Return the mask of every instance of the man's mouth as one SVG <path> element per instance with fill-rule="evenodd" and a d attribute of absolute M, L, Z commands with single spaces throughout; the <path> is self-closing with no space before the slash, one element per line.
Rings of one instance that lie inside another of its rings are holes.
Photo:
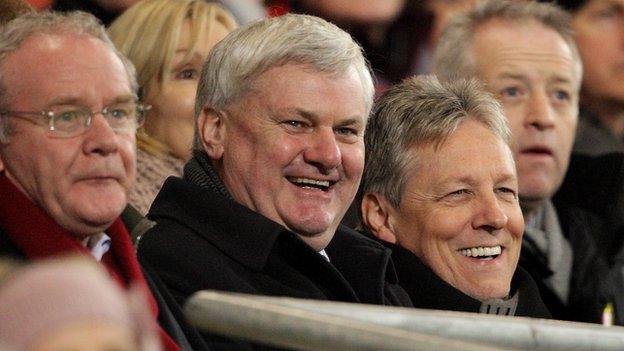
<path fill-rule="evenodd" d="M 500 255 L 502 251 L 502 247 L 500 246 L 484 247 L 478 247 L 466 248 L 458 250 L 461 254 L 467 257 L 472 257 L 483 260 L 491 260 L 496 258 Z"/>
<path fill-rule="evenodd" d="M 522 150 L 523 155 L 524 154 L 532 154 L 537 155 L 552 156 L 553 154 L 552 150 L 550 148 L 542 146 L 535 146 L 533 147 L 529 147 Z"/>
<path fill-rule="evenodd" d="M 337 182 L 330 180 L 321 180 L 308 178 L 296 177 L 286 177 L 288 181 L 295 185 L 299 187 L 305 188 L 309 188 L 318 189 L 323 191 L 327 191 Z"/>

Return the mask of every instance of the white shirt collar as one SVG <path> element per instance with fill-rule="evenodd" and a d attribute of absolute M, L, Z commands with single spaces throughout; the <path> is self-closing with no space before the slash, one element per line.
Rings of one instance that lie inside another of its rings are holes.
<path fill-rule="evenodd" d="M 83 244 L 90 250 L 92 255 L 97 261 L 101 261 L 103 255 L 107 253 L 110 249 L 111 245 L 111 238 L 103 232 L 99 234 L 95 235 L 89 237 L 84 240 Z"/>

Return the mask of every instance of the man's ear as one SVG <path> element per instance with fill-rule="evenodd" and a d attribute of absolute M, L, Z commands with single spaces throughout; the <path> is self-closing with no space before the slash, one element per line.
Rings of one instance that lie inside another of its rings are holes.
<path fill-rule="evenodd" d="M 197 126 L 200 139 L 202 146 L 210 158 L 217 160 L 222 158 L 224 150 L 225 126 L 222 113 L 209 107 L 204 107 L 202 110 L 198 119 Z"/>
<path fill-rule="evenodd" d="M 361 213 L 363 222 L 373 235 L 382 240 L 392 243 L 396 243 L 397 239 L 395 233 L 392 222 L 392 205 L 386 200 L 384 196 L 374 193 L 365 194 L 361 203 Z"/>

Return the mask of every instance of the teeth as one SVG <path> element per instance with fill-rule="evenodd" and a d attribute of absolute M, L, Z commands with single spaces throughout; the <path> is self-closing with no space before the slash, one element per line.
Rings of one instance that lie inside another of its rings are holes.
<path fill-rule="evenodd" d="M 501 246 L 495 246 L 493 247 L 477 247 L 465 249 L 460 250 L 460 253 L 465 256 L 470 257 L 474 257 L 491 256 L 500 255 L 502 251 L 502 250 Z"/>
<path fill-rule="evenodd" d="M 327 181 L 317 180 L 305 178 L 295 178 L 293 177 L 288 179 L 294 183 L 307 185 L 314 185 L 324 187 L 329 187 L 331 182 Z"/>

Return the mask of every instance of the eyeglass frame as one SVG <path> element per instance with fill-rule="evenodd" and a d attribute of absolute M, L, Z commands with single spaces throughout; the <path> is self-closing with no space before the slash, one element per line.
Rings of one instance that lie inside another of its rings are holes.
<path fill-rule="evenodd" d="M 6 110 L 0 111 L 0 117 L 14 117 L 31 122 L 37 125 L 48 125 L 47 131 L 51 137 L 58 138 L 71 138 L 82 134 L 91 128 L 93 118 L 98 114 L 102 114 L 108 124 L 115 133 L 120 132 L 126 132 L 132 130 L 118 129 L 110 125 L 110 112 L 108 109 L 117 104 L 126 103 L 124 102 L 118 102 L 106 106 L 98 111 L 92 111 L 83 106 L 73 106 L 75 109 L 69 111 L 79 111 L 88 112 L 88 118 L 84 119 L 83 127 L 76 132 L 70 132 L 66 135 L 60 134 L 64 131 L 58 131 L 55 127 L 54 122 L 57 115 L 64 112 L 44 111 L 28 111 Z M 135 121 L 134 132 L 143 125 L 145 118 L 145 113 L 151 109 L 151 105 L 140 104 L 138 101 L 129 101 L 137 106 L 134 107 L 135 113 Z M 29 115 L 43 117 L 48 119 L 48 123 L 41 123 L 42 119 L 26 117 Z"/>

